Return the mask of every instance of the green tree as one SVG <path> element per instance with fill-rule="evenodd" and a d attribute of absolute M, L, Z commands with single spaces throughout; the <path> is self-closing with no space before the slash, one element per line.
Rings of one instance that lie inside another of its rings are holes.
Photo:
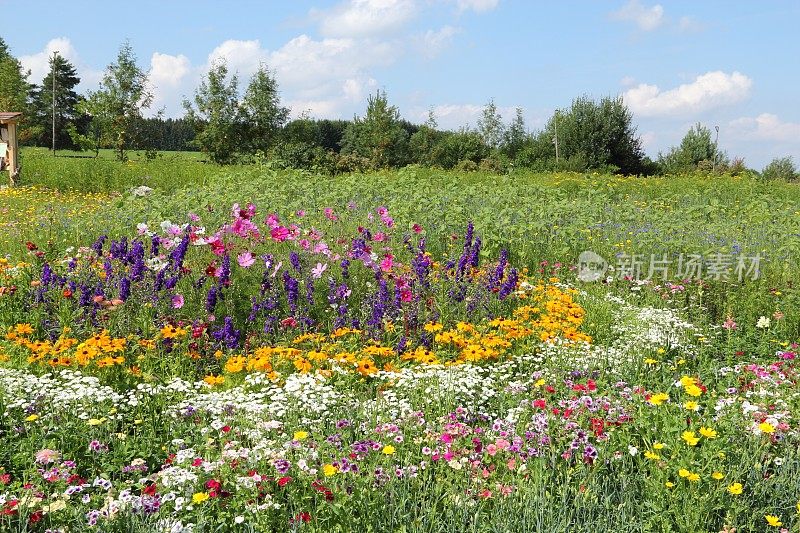
<path fill-rule="evenodd" d="M 363 118 L 355 117 L 352 123 L 346 128 L 342 144 L 342 155 L 353 155 L 368 159 L 375 168 L 398 167 L 408 163 L 408 147 L 409 133 L 401 122 L 398 109 L 394 106 L 390 105 L 385 92 L 379 91 L 374 95 L 369 96 L 366 114 Z"/>
<path fill-rule="evenodd" d="M 0 110 L 5 111 L 25 111 L 27 108 L 27 100 L 30 87 L 27 81 L 29 73 L 24 71 L 22 66 L 18 59 L 12 56 L 7 45 L 4 40 L 0 36 Z"/>
<path fill-rule="evenodd" d="M 23 118 L 19 125 L 19 142 L 24 143 L 36 133 L 28 127 L 29 121 L 29 103 L 28 99 L 31 86 L 27 80 L 29 72 L 24 70 L 19 60 L 12 56 L 8 47 L 4 40 L 0 36 L 0 111 L 18 111 L 24 113 Z"/>
<path fill-rule="evenodd" d="M 640 138 L 636 134 L 632 114 L 620 97 L 605 97 L 599 103 L 585 96 L 574 99 L 569 109 L 556 111 L 544 129 L 537 137 L 533 151 L 540 155 L 545 155 L 551 161 L 555 159 L 555 142 L 556 136 L 561 164 L 572 170 L 595 169 L 615 170 L 625 174 L 636 174 L 642 172 L 644 156 Z"/>
<path fill-rule="evenodd" d="M 82 117 L 77 108 L 81 98 L 74 89 L 80 82 L 75 67 L 65 58 L 57 54 L 50 58 L 50 70 L 43 80 L 41 86 L 35 86 L 32 92 L 32 114 L 31 121 L 40 132 L 36 139 L 38 144 L 49 147 L 53 146 L 53 122 L 55 122 L 55 149 L 68 149 L 77 148 L 69 133 L 70 126 L 76 127 L 81 121 Z M 53 103 L 55 99 L 55 116 L 53 112 Z"/>
<path fill-rule="evenodd" d="M 207 154 L 215 163 L 224 164 L 233 162 L 243 150 L 244 115 L 238 100 L 238 77 L 234 74 L 229 77 L 227 65 L 224 61 L 219 61 L 212 65 L 205 78 L 195 92 L 194 101 L 184 100 L 187 121 L 194 127 L 197 134 L 191 144 Z"/>
<path fill-rule="evenodd" d="M 441 132 L 437 131 L 438 124 L 433 109 L 430 108 L 426 122 L 414 133 L 410 136 L 409 145 L 411 159 L 417 163 L 426 166 L 435 166 L 436 147 L 442 137 Z"/>
<path fill-rule="evenodd" d="M 127 160 L 127 151 L 143 144 L 137 126 L 141 123 L 142 111 L 149 108 L 152 102 L 153 96 L 148 86 L 148 74 L 137 66 L 135 53 L 127 40 L 120 48 L 116 62 L 109 65 L 100 84 L 100 89 L 89 93 L 86 101 L 78 105 L 78 111 L 90 115 L 92 123 L 88 134 L 81 134 L 72 129 L 74 139 L 80 146 L 105 146 L 114 148 L 118 160 Z"/>
<path fill-rule="evenodd" d="M 260 151 L 265 154 L 274 145 L 279 132 L 286 122 L 290 112 L 289 108 L 281 106 L 277 82 L 275 78 L 265 66 L 261 65 L 250 81 L 242 102 L 242 106 L 246 123 L 246 134 L 247 150 L 252 153 Z"/>
<path fill-rule="evenodd" d="M 699 123 L 698 123 L 686 133 L 678 147 L 673 147 L 665 154 L 659 154 L 658 162 L 664 173 L 670 173 L 687 172 L 695 170 L 708 170 L 727 167 L 727 157 L 719 151 L 716 143 L 712 138 L 711 130 Z"/>
<path fill-rule="evenodd" d="M 522 108 L 518 107 L 515 112 L 515 116 L 511 123 L 505 132 L 501 149 L 502 153 L 512 160 L 514 160 L 529 140 L 529 136 L 525 126 Z"/>
<path fill-rule="evenodd" d="M 494 101 L 492 99 L 484 108 L 478 122 L 478 130 L 487 146 L 493 150 L 498 148 L 503 140 L 504 132 L 504 127 L 502 117 L 498 111 Z"/>
<path fill-rule="evenodd" d="M 761 178 L 768 180 L 775 180 L 796 181 L 800 176 L 791 156 L 773 159 L 761 172 Z"/>

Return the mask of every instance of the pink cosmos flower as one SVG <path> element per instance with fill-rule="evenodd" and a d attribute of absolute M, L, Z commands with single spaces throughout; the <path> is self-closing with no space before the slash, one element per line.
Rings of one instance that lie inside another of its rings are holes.
<path fill-rule="evenodd" d="M 405 303 L 413 301 L 412 300 L 412 293 L 410 289 L 402 289 L 401 292 L 401 301 Z"/>
<path fill-rule="evenodd" d="M 336 216 L 332 208 L 325 208 L 324 211 L 324 216 L 330 220 L 334 221 L 338 220 L 337 214 Z"/>
<path fill-rule="evenodd" d="M 387 240 L 389 236 L 382 232 L 378 232 L 373 236 L 373 240 L 377 242 L 383 242 Z"/>
<path fill-rule="evenodd" d="M 271 235 L 272 239 L 278 242 L 282 242 L 288 239 L 290 234 L 287 228 L 280 226 L 276 226 L 271 231 Z"/>
<path fill-rule="evenodd" d="M 248 268 L 253 265 L 255 261 L 255 257 L 253 255 L 250 251 L 245 251 L 237 256 L 237 261 L 240 266 L 244 268 Z"/>
<path fill-rule="evenodd" d="M 307 250 L 310 248 L 310 243 L 308 239 L 301 239 L 297 242 L 302 249 Z"/>
<path fill-rule="evenodd" d="M 303 210 L 299 210 L 294 214 L 299 217 L 304 217 L 306 214 L 307 213 Z"/>
<path fill-rule="evenodd" d="M 200 221 L 200 217 L 197 214 L 193 213 L 189 213 L 188 216 L 189 219 L 194 222 L 198 222 Z"/>
<path fill-rule="evenodd" d="M 46 464 L 56 462 L 61 459 L 61 454 L 57 451 L 50 449 L 42 449 L 35 454 L 35 458 L 36 462 L 42 464 Z"/>
<path fill-rule="evenodd" d="M 487 453 L 491 456 L 495 456 L 498 450 L 497 446 L 494 444 L 488 444 L 486 448 Z"/>
<path fill-rule="evenodd" d="M 183 307 L 185 302 L 184 296 L 180 294 L 177 294 L 172 297 L 172 307 L 178 309 Z"/>
<path fill-rule="evenodd" d="M 267 215 L 269 216 L 265 219 L 265 223 L 271 228 L 269 229 L 274 229 L 278 227 L 280 223 L 277 214 L 272 213 L 274 214 Z"/>
<path fill-rule="evenodd" d="M 327 263 L 323 264 L 318 262 L 316 265 L 317 266 L 312 269 L 312 277 L 315 279 L 319 279 L 327 268 L 328 267 Z"/>
<path fill-rule="evenodd" d="M 387 272 L 391 271 L 393 264 L 393 257 L 391 254 L 387 254 L 382 261 L 380 265 L 381 270 L 385 272 Z"/>
<path fill-rule="evenodd" d="M 412 230 L 416 233 L 420 233 L 423 231 L 423 227 L 420 225 L 416 223 L 414 225 L 413 223 Z"/>

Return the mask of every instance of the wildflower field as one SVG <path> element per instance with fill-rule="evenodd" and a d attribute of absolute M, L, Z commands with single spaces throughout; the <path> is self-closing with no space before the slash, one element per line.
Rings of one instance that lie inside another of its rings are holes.
<path fill-rule="evenodd" d="M 452 173 L 412 167 L 385 173 L 331 177 L 242 166 L 202 181 L 156 178 L 153 192 L 142 197 L 130 193 L 138 181 L 98 180 L 73 187 L 50 174 L 45 187 L 32 181 L 0 192 L 0 531 L 660 531 L 800 531 L 798 343 L 800 339 L 800 194 L 796 186 L 729 177 L 624 178 L 604 175 Z M 728 258 L 729 273 L 702 268 L 640 276 L 619 272 L 620 257 L 656 255 L 674 266 L 679 257 Z M 598 280 L 582 281 L 578 257 L 587 249 L 606 259 L 609 267 Z"/>

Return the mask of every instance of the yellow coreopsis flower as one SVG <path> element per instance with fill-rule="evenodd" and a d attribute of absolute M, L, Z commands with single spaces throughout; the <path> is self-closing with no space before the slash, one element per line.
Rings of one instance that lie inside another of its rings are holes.
<path fill-rule="evenodd" d="M 704 426 L 702 426 L 699 430 L 700 434 L 705 437 L 709 439 L 713 439 L 717 437 L 718 435 L 716 431 L 710 428 L 708 428 Z"/>
<path fill-rule="evenodd" d="M 770 434 L 775 432 L 775 426 L 774 426 L 768 422 L 763 422 L 758 425 L 758 427 L 762 433 L 765 433 Z"/>
<path fill-rule="evenodd" d="M 720 472 L 716 471 L 711 474 L 711 477 L 716 480 L 720 480 L 724 478 L 724 474 Z"/>
<path fill-rule="evenodd" d="M 338 472 L 338 468 L 335 466 L 331 464 L 325 464 L 323 467 L 323 472 L 325 476 L 329 477 L 334 475 Z"/>
<path fill-rule="evenodd" d="M 691 482 L 696 482 L 700 480 L 700 475 L 696 473 L 692 473 L 686 478 Z"/>
<path fill-rule="evenodd" d="M 684 431 L 680 437 L 690 446 L 696 446 L 699 441 L 699 437 L 697 437 L 695 433 L 691 431 Z"/>
<path fill-rule="evenodd" d="M 192 497 L 192 502 L 195 504 L 200 504 L 208 500 L 209 498 L 209 494 L 205 492 L 197 492 L 199 493 L 194 493 Z"/>
<path fill-rule="evenodd" d="M 691 411 L 698 411 L 699 409 L 699 405 L 697 402 L 693 401 L 688 401 L 684 403 L 684 408 Z"/>
<path fill-rule="evenodd" d="M 662 457 L 656 453 L 652 451 L 648 450 L 644 452 L 644 456 L 648 459 L 654 460 L 658 460 Z"/>
<path fill-rule="evenodd" d="M 782 523 L 779 517 L 774 515 L 765 515 L 765 519 L 770 526 L 774 527 L 778 527 L 782 526 Z"/>
<path fill-rule="evenodd" d="M 652 395 L 647 401 L 651 404 L 657 406 L 661 405 L 661 404 L 669 399 L 669 395 L 665 393 L 656 393 Z"/>
<path fill-rule="evenodd" d="M 736 482 L 728 486 L 727 490 L 730 494 L 734 495 L 738 495 L 742 494 L 743 490 L 743 487 L 741 483 Z"/>
<path fill-rule="evenodd" d="M 660 442 L 657 442 L 653 444 L 653 448 L 657 450 L 660 450 L 664 448 L 665 446 L 664 444 Z"/>
<path fill-rule="evenodd" d="M 309 435 L 309 433 L 305 431 L 301 430 L 294 432 L 293 436 L 293 440 L 300 441 L 306 439 Z"/>
<path fill-rule="evenodd" d="M 382 452 L 383 454 L 388 455 L 393 455 L 396 451 L 394 446 L 390 445 L 387 445 L 383 447 Z"/>
<path fill-rule="evenodd" d="M 682 468 L 678 471 L 678 475 L 681 477 L 685 478 L 692 474 L 691 473 L 691 472 L 684 468 Z"/>

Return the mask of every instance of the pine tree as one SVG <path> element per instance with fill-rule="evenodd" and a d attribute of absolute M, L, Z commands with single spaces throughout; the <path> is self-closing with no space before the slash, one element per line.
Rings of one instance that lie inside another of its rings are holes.
<path fill-rule="evenodd" d="M 80 82 L 75 67 L 65 58 L 57 54 L 50 58 L 50 70 L 43 80 L 41 86 L 35 86 L 31 93 L 32 97 L 32 122 L 40 133 L 36 140 L 39 145 L 51 147 L 53 136 L 53 122 L 55 122 L 55 149 L 71 149 L 76 147 L 70 135 L 69 130 L 78 126 L 83 116 L 78 112 L 77 107 L 81 98 L 74 89 Z M 53 113 L 53 102 L 55 98 L 55 121 Z"/>

